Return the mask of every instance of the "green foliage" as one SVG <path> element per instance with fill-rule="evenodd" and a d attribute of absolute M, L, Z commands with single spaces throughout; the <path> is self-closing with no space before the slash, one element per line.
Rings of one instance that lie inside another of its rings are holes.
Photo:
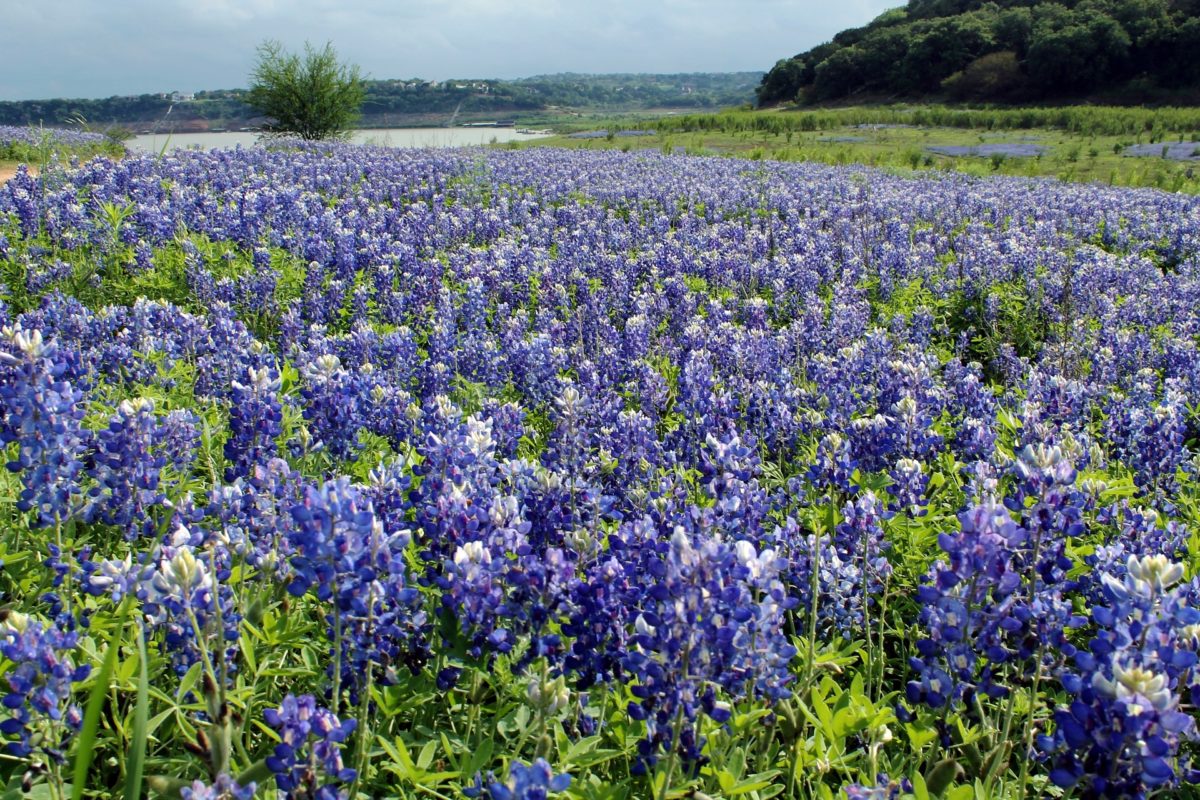
<path fill-rule="evenodd" d="M 964 70 L 955 73 L 942 82 L 942 87 L 954 98 L 960 100 L 980 100 L 1012 97 L 1020 91 L 1025 81 L 1015 52 L 1007 50 L 990 53 L 972 61 Z"/>
<path fill-rule="evenodd" d="M 316 140 L 345 138 L 359 117 L 365 94 L 362 76 L 358 67 L 339 63 L 336 53 L 329 42 L 319 51 L 306 42 L 304 56 L 287 52 L 278 41 L 267 41 L 258 47 L 258 59 L 250 76 L 251 87 L 245 98 L 247 103 L 269 119 L 265 130 L 273 134 L 294 135 L 306 140 Z"/>
<path fill-rule="evenodd" d="M 740 112 L 665 117 L 654 122 L 652 127 L 663 133 L 673 133 L 719 131 L 729 133 L 757 132 L 770 133 L 825 131 L 846 127 L 893 126 L 936 127 L 969 130 L 1013 130 L 1056 129 L 1082 135 L 1144 135 L 1151 131 L 1191 136 L 1200 126 L 1200 108 L 1148 108 L 1089 105 L 1004 108 L 959 108 L 942 105 L 877 105 L 780 113 Z"/>
<path fill-rule="evenodd" d="M 552 109 L 564 107 L 596 111 L 631 111 L 668 108 L 703 111 L 751 104 L 761 71 L 726 73 L 652 74 L 560 74 L 512 80 L 474 79 L 425 80 L 420 78 L 363 80 L 364 96 L 360 109 L 364 126 L 390 127 L 401 123 L 422 125 L 443 124 L 456 113 L 458 122 L 509 117 L 543 117 Z M 257 113 L 247 102 L 246 89 L 200 91 L 184 99 L 167 93 L 96 99 L 56 99 L 0 102 L 0 125 L 73 125 L 77 117 L 90 120 L 92 126 L 115 125 L 142 130 L 159 126 L 200 130 L 243 127 L 252 123 Z"/>
<path fill-rule="evenodd" d="M 1042 0 L 1035 2 L 964 0 L 911 0 L 906 9 L 887 11 L 866 26 L 841 31 L 832 41 L 777 63 L 762 79 L 756 93 L 761 106 L 781 102 L 838 100 L 866 92 L 913 98 L 938 94 L 942 88 L 958 99 L 1004 102 L 1050 98 L 1073 98 L 1118 90 L 1130 104 L 1153 99 L 1165 92 L 1200 89 L 1200 72 L 1192 55 L 1200 44 L 1200 20 L 1182 4 L 1161 0 Z M 998 52 L 1011 54 L 1001 61 L 980 62 Z"/>
<path fill-rule="evenodd" d="M 119 130 L 105 131 L 105 141 L 95 143 L 66 145 L 56 141 L 50 131 L 38 131 L 34 125 L 35 135 L 35 142 L 31 143 L 13 140 L 0 142 L 0 161 L 13 161 L 43 167 L 53 158 L 63 159 L 71 157 L 86 159 L 99 155 L 118 157 L 126 153 L 123 141 L 125 133 Z"/>

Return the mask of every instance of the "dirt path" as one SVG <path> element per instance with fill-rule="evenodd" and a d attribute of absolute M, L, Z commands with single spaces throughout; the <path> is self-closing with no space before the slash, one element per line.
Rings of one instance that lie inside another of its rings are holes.
<path fill-rule="evenodd" d="M 0 164 L 0 186 L 5 183 L 16 174 L 17 168 L 15 164 Z M 38 170 L 34 167 L 30 167 L 31 174 L 36 175 Z"/>

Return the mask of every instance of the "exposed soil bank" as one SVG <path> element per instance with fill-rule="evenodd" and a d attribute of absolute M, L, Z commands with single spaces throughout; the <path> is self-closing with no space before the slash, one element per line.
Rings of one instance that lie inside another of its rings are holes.
<path fill-rule="evenodd" d="M 15 176 L 17 169 L 17 165 L 0 164 L 0 185 L 4 184 L 10 179 Z M 36 175 L 37 171 L 36 167 L 29 167 L 31 174 Z"/>

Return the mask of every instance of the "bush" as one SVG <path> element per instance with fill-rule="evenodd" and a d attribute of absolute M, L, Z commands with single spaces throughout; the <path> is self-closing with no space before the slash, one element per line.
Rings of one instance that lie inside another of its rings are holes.
<path fill-rule="evenodd" d="M 251 86 L 245 101 L 268 118 L 264 131 L 271 134 L 292 135 L 308 140 L 335 139 L 345 138 L 359 117 L 365 94 L 363 79 L 357 66 L 340 64 L 330 43 L 318 51 L 306 42 L 304 56 L 286 52 L 278 41 L 266 41 L 258 48 L 258 61 L 251 75 Z"/>
<path fill-rule="evenodd" d="M 1012 51 L 1002 51 L 988 54 L 972 61 L 964 70 L 955 73 L 942 82 L 942 86 L 954 99 L 967 101 L 976 100 L 1009 98 L 1019 93 L 1024 84 L 1024 77 L 1021 71 L 1016 54 Z"/>

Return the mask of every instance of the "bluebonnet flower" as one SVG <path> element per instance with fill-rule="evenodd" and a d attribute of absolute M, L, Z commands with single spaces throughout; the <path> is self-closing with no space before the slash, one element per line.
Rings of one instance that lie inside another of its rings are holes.
<path fill-rule="evenodd" d="M 464 794 L 472 798 L 485 797 L 489 800 L 546 800 L 549 795 L 565 791 L 571 783 L 570 774 L 555 775 L 549 763 L 539 758 L 528 764 L 515 761 L 510 764 L 507 779 L 502 782 L 498 781 L 491 774 L 486 785 L 478 774 L 473 785 L 464 789 Z"/>
<path fill-rule="evenodd" d="M 79 635 L 74 631 L 65 631 L 53 624 L 43 623 L 18 612 L 9 612 L 6 618 L 0 621 L 0 653 L 11 665 L 3 676 L 7 691 L 0 702 L 10 715 L 0 723 L 0 733 L 12 737 L 6 747 L 17 757 L 29 756 L 36 748 L 60 764 L 65 758 L 65 743 L 82 723 L 81 710 L 71 702 L 73 685 L 87 678 L 90 665 L 75 666 L 72 659 Z"/>
<path fill-rule="evenodd" d="M 342 796 L 338 788 L 355 780 L 356 771 L 344 765 L 342 750 L 344 744 L 356 727 L 356 721 L 352 719 L 343 721 L 328 710 L 319 706 L 311 695 L 296 696 L 288 694 L 278 709 L 267 709 L 264 713 L 265 722 L 279 734 L 280 742 L 266 761 L 268 767 L 274 774 L 277 787 L 282 796 L 289 799 L 339 800 Z"/>
<path fill-rule="evenodd" d="M 207 334 L 197 348 L 195 390 L 197 397 L 208 397 L 224 400 L 229 398 L 233 382 L 245 375 L 248 368 L 261 368 L 273 363 L 274 357 L 266 347 L 252 336 L 244 324 L 235 318 L 227 302 L 212 302 L 207 317 Z"/>
<path fill-rule="evenodd" d="M 956 534 L 939 534 L 939 545 L 949 560 L 936 563 L 917 591 L 917 599 L 922 603 L 921 622 L 930 635 L 916 644 L 920 655 L 909 663 L 918 677 L 907 684 L 907 700 L 937 707 L 959 700 L 965 692 L 983 691 L 989 694 L 1006 694 L 1006 688 L 994 681 L 996 667 L 1010 657 L 1010 643 L 1006 640 L 1005 621 L 1018 600 L 1015 594 L 1023 583 L 1014 563 L 1014 554 L 1026 546 L 1027 535 L 1000 505 L 987 501 L 959 515 L 960 529 Z"/>
<path fill-rule="evenodd" d="M 846 800 L 897 800 L 902 794 L 913 791 L 911 783 L 908 779 L 893 780 L 885 773 L 880 773 L 877 777 L 875 786 L 864 786 L 856 783 L 845 787 Z"/>
<path fill-rule="evenodd" d="M 82 515 L 85 520 L 120 526 L 128 539 L 155 534 L 152 510 L 164 504 L 167 498 L 163 491 L 161 475 L 170 455 L 179 468 L 190 464 L 198 438 L 195 416 L 187 412 L 176 412 L 166 417 L 156 417 L 153 400 L 139 398 L 122 402 L 106 427 L 95 434 L 93 449 L 86 458 L 86 472 L 94 482 L 87 494 L 87 503 Z"/>
<path fill-rule="evenodd" d="M 61 377 L 67 366 L 55 344 L 44 340 L 40 331 L 23 329 L 18 326 L 5 329 L 2 334 L 6 347 L 0 351 L 0 369 L 6 373 L 0 387 L 0 442 L 18 444 L 16 458 L 6 464 L 9 471 L 21 473 L 24 486 L 16 505 L 20 511 L 34 511 L 35 526 L 48 526 L 65 521 L 78 513 L 80 504 L 76 497 L 81 491 L 79 480 L 83 465 L 81 459 L 86 449 L 86 437 L 82 427 L 82 393 Z"/>
<path fill-rule="evenodd" d="M 857 488 L 850 483 L 857 465 L 851 454 L 850 443 L 838 433 L 832 432 L 822 437 L 818 444 L 816 454 L 809 468 L 808 477 L 814 487 L 821 492 L 840 491 L 851 495 Z"/>
<path fill-rule="evenodd" d="M 282 406 L 278 398 L 281 382 L 279 374 L 271 365 L 259 368 L 247 367 L 244 383 L 236 380 L 231 383 L 230 415 L 229 424 L 230 434 L 224 445 L 224 456 L 231 465 L 226 469 L 225 480 L 232 482 L 238 478 L 247 476 L 255 465 L 264 464 L 278 453 L 276 439 L 282 434 Z"/>
<path fill-rule="evenodd" d="M 770 507 L 768 496 L 758 480 L 762 465 L 753 448 L 743 443 L 739 435 L 731 434 L 718 438 L 710 433 L 706 438 L 700 469 L 705 492 L 715 503 L 712 510 L 715 517 L 714 523 L 729 537 L 758 541 L 761 537 L 760 532 Z"/>
<path fill-rule="evenodd" d="M 587 432 L 584 427 L 588 401 L 574 385 L 566 384 L 554 399 L 555 419 L 556 427 L 547 447 L 544 462 L 547 466 L 561 470 L 570 474 L 581 472 L 588 454 Z"/>
<path fill-rule="evenodd" d="M 1108 590 L 1105 585 L 1105 577 L 1124 580 L 1131 557 L 1162 556 L 1174 561 L 1182 561 L 1187 557 L 1189 530 L 1178 521 L 1166 519 L 1152 508 L 1131 506 L 1127 500 L 1099 510 L 1096 522 L 1113 526 L 1116 530 L 1108 539 L 1096 545 L 1094 552 L 1083 558 L 1091 569 L 1076 580 L 1076 591 L 1091 606 L 1108 604 Z"/>
<path fill-rule="evenodd" d="M 403 663 L 417 671 L 427 658 L 427 622 L 419 589 L 408 584 L 406 553 L 412 535 L 405 529 L 386 531 L 365 493 L 342 478 L 306 490 L 303 501 L 291 509 L 296 528 L 289 534 L 294 551 L 291 561 L 293 577 L 287 589 L 297 597 L 311 591 L 320 599 L 333 601 L 328 620 L 330 640 L 342 672 L 334 678 L 351 689 L 352 701 L 372 668 L 382 668 L 386 677 L 395 663 Z"/>
<path fill-rule="evenodd" d="M 210 785 L 198 779 L 189 786 L 185 786 L 180 789 L 181 800 L 252 800 L 257 789 L 257 784 L 253 782 L 243 787 L 226 773 L 221 773 Z"/>
<path fill-rule="evenodd" d="M 638 600 L 630 646 L 620 666 L 635 681 L 629 690 L 636 699 L 626 709 L 633 719 L 646 722 L 647 736 L 638 746 L 637 769 L 651 768 L 662 750 L 676 748 L 688 764 L 700 763 L 702 741 L 697 735 L 694 719 L 702 712 L 719 722 L 727 721 L 730 711 L 717 697 L 719 687 L 738 697 L 750 692 L 772 701 L 790 696 L 788 663 L 795 653 L 784 632 L 785 612 L 793 606 L 778 578 L 782 563 L 771 550 L 760 553 L 748 542 L 735 549 L 703 536 L 694 539 L 683 527 L 676 527 L 664 543 L 647 519 L 628 526 L 622 551 L 638 560 L 628 566 L 657 580 Z"/>
<path fill-rule="evenodd" d="M 218 544 L 205 542 L 203 531 L 194 532 L 178 523 L 158 548 L 147 557 L 144 564 L 127 565 L 131 570 L 123 578 L 116 576 L 121 563 L 110 561 L 89 578 L 90 591 L 108 589 L 116 596 L 135 587 L 146 620 L 153 629 L 161 630 L 163 634 L 162 646 L 170 655 L 176 672 L 182 676 L 194 663 L 203 660 L 202 651 L 207 652 L 213 662 L 219 664 L 223 675 L 231 675 L 236 665 L 236 645 L 240 619 L 235 609 L 231 587 L 221 582 L 228 568 L 228 553 Z"/>
<path fill-rule="evenodd" d="M 1122 578 L 1102 574 L 1107 603 L 1091 609 L 1098 633 L 1087 649 L 1074 654 L 1075 669 L 1062 672 L 1062 687 L 1075 698 L 1054 712 L 1055 733 L 1038 738 L 1040 748 L 1053 757 L 1050 779 L 1061 787 L 1078 785 L 1082 797 L 1147 797 L 1151 792 L 1200 781 L 1200 774 L 1191 767 L 1184 744 L 1200 739 L 1194 719 L 1180 706 L 1200 695 L 1200 679 L 1196 667 L 1200 612 L 1194 605 L 1197 582 L 1181 583 L 1184 567 L 1162 555 L 1130 556 Z"/>
<path fill-rule="evenodd" d="M 272 458 L 264 463 L 253 465 L 249 474 L 227 485 L 217 487 L 210 494 L 208 505 L 204 507 L 205 525 L 213 530 L 213 536 L 231 553 L 259 570 L 262 576 L 277 578 L 285 582 L 290 581 L 291 571 L 290 556 L 295 552 L 291 534 L 294 527 L 292 508 L 301 502 L 305 485 L 300 475 L 292 470 L 282 458 Z"/>
<path fill-rule="evenodd" d="M 926 495 L 929 480 L 920 461 L 908 458 L 902 458 L 897 460 L 889 472 L 892 483 L 888 488 L 891 499 L 888 505 L 889 511 L 906 513 L 909 517 L 918 518 L 927 515 L 928 499 Z"/>
<path fill-rule="evenodd" d="M 360 388 L 356 379 L 344 368 L 337 355 L 326 354 L 318 356 L 303 367 L 304 380 L 302 389 L 304 415 L 314 442 L 311 449 L 324 448 L 336 459 L 352 459 L 359 446 L 358 431 L 362 425 L 360 417 Z"/>
<path fill-rule="evenodd" d="M 803 534 L 793 519 L 787 518 L 776 537 L 792 544 L 788 585 L 792 587 L 798 606 L 809 614 L 817 614 L 817 630 L 822 634 L 837 632 L 847 639 L 862 630 L 873 594 L 881 590 L 880 573 L 868 564 L 857 547 L 849 551 L 834 544 L 829 535 Z M 814 568 L 816 572 L 816 599 L 812 593 Z M 878 565 L 890 572 L 885 558 Z M 864 584 L 870 588 L 864 594 Z"/>

